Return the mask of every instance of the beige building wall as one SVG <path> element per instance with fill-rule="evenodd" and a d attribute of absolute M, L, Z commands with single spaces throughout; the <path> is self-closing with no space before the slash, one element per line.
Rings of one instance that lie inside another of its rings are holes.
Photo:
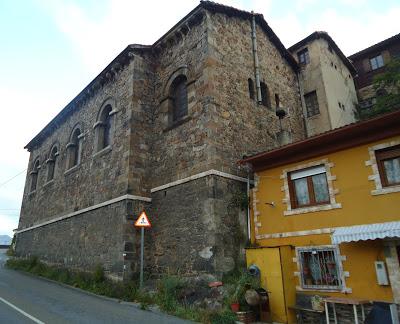
<path fill-rule="evenodd" d="M 310 63 L 302 66 L 299 75 L 303 96 L 313 91 L 316 91 L 320 113 L 313 116 L 308 116 L 304 100 L 303 99 L 304 113 L 307 129 L 307 135 L 311 136 L 336 128 L 349 124 L 355 121 L 354 112 L 357 97 L 353 79 L 349 70 L 345 65 L 337 54 L 329 49 L 329 44 L 325 39 L 319 38 L 308 43 L 291 54 L 298 60 L 297 53 L 307 48 L 309 53 Z"/>
<path fill-rule="evenodd" d="M 321 67 L 323 78 L 323 83 L 326 90 L 329 114 L 331 122 L 331 128 L 334 129 L 355 122 L 355 117 L 354 112 L 356 108 L 357 100 L 357 95 L 353 79 L 351 73 L 337 54 L 329 51 L 328 42 L 323 39 L 314 41 L 319 43 Z"/>

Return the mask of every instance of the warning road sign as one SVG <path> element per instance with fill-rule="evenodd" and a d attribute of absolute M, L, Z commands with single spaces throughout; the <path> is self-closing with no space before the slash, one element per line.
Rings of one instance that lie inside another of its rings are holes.
<path fill-rule="evenodd" d="M 139 227 L 151 227 L 151 224 L 145 212 L 143 211 L 140 215 L 138 219 L 136 221 L 134 225 L 134 226 Z"/>

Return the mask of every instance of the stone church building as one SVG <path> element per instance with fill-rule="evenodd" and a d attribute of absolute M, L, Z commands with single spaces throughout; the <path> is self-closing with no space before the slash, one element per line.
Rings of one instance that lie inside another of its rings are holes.
<path fill-rule="evenodd" d="M 245 200 L 248 172 L 238 167 L 237 161 L 246 155 L 262 151 L 305 138 L 306 134 L 298 64 L 260 14 L 255 14 L 207 1 L 203 1 L 151 46 L 130 44 L 114 60 L 26 145 L 30 156 L 19 224 L 17 230 L 16 253 L 20 256 L 35 255 L 46 262 L 64 265 L 71 268 L 91 270 L 97 264 L 103 265 L 109 275 L 118 278 L 126 278 L 138 270 L 140 233 L 132 224 L 142 210 L 146 211 L 153 226 L 145 234 L 145 270 L 151 273 L 176 272 L 186 275 L 205 273 L 223 274 L 242 264 L 248 226 L 248 212 L 241 201 Z"/>

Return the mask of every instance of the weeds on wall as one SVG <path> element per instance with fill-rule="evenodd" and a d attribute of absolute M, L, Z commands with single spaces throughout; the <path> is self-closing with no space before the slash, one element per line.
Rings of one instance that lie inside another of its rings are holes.
<path fill-rule="evenodd" d="M 178 276 L 165 276 L 159 281 L 156 292 L 152 293 L 139 290 L 137 283 L 135 281 L 125 282 L 117 282 L 107 279 L 101 265 L 97 265 L 93 272 L 78 272 L 55 266 L 50 266 L 42 262 L 36 257 L 31 257 L 27 259 L 10 258 L 6 263 L 6 266 L 11 269 L 20 270 L 53 280 L 101 295 L 126 301 L 140 303 L 140 307 L 145 310 L 154 304 L 158 305 L 160 309 L 170 314 L 186 319 L 202 323 L 221 324 L 230 324 L 235 323 L 236 319 L 235 314 L 230 311 L 227 307 L 220 311 L 211 311 L 186 304 L 180 297 L 183 289 L 187 288 L 188 283 Z"/>

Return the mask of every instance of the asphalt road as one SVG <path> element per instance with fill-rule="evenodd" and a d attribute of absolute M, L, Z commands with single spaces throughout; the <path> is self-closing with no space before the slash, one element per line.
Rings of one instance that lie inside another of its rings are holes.
<path fill-rule="evenodd" d="M 77 290 L 61 286 L 55 283 L 38 278 L 5 268 L 4 264 L 6 260 L 5 250 L 0 250 L 0 323 L 105 323 L 140 323 L 147 324 L 192 323 L 172 316 L 141 310 L 131 305 L 126 304 L 122 304 L 116 301 L 104 299 L 100 297 L 89 295 Z"/>

